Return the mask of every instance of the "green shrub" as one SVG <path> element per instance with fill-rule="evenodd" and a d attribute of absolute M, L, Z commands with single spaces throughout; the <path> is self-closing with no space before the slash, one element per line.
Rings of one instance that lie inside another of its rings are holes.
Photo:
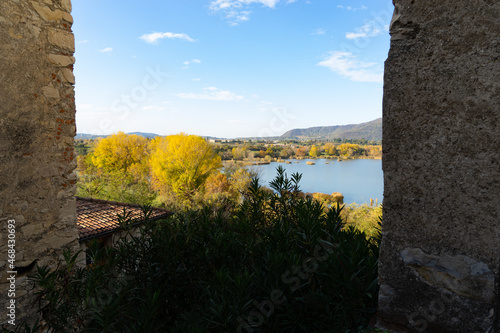
<path fill-rule="evenodd" d="M 335 206 L 325 211 L 320 203 L 298 195 L 301 175 L 295 173 L 289 179 L 283 168 L 278 168 L 278 176 L 270 183 L 273 193 L 263 190 L 257 179 L 253 179 L 240 206 L 229 213 L 207 209 L 172 216 L 169 220 L 146 223 L 138 236 L 128 232 L 111 248 L 102 248 L 95 242 L 88 245 L 87 253 L 93 262 L 85 268 L 76 264 L 77 255 L 64 252 L 65 264 L 52 271 L 45 267 L 39 267 L 32 279 L 37 287 L 40 309 L 49 329 L 58 332 L 344 332 L 364 329 L 375 312 L 377 301 L 377 270 L 379 237 L 370 237 L 351 226 L 345 226 L 341 217 L 342 209 Z M 123 221 L 125 230 L 128 221 Z"/>
<path fill-rule="evenodd" d="M 343 211 L 343 218 L 347 225 L 352 225 L 358 229 L 362 231 L 369 237 L 376 237 L 379 232 L 381 224 L 382 212 L 382 205 L 374 206 L 369 206 L 366 204 L 360 205 L 356 204 L 352 204 L 345 207 Z"/>

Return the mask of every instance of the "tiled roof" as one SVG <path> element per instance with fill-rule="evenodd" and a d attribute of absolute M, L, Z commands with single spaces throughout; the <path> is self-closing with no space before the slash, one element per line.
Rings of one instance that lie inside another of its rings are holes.
<path fill-rule="evenodd" d="M 77 217 L 77 226 L 79 233 L 79 240 L 82 241 L 92 238 L 99 237 L 113 232 L 119 228 L 118 215 L 123 215 L 125 210 L 130 213 L 130 219 L 138 221 L 135 223 L 140 223 L 144 222 L 144 216 L 142 210 L 139 205 L 129 204 L 88 198 L 76 197 Z M 149 219 L 150 221 L 167 218 L 170 214 L 168 210 L 157 208 L 153 208 Z"/>

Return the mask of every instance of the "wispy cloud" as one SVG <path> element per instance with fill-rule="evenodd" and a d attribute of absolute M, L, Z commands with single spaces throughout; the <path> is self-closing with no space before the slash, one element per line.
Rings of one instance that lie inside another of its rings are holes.
<path fill-rule="evenodd" d="M 354 32 L 350 32 L 346 33 L 346 38 L 349 39 L 356 39 L 370 37 L 374 37 L 380 35 L 384 32 L 385 28 L 381 26 L 378 22 L 374 21 L 371 21 L 366 24 L 360 27 L 356 28 Z"/>
<path fill-rule="evenodd" d="M 192 81 L 199 81 L 202 79 L 198 78 L 193 78 Z"/>
<path fill-rule="evenodd" d="M 183 62 L 184 66 L 183 69 L 188 69 L 190 64 L 194 63 L 195 64 L 201 64 L 201 60 L 197 59 L 193 59 L 189 61 L 185 61 Z"/>
<path fill-rule="evenodd" d="M 248 9 L 253 5 L 259 5 L 270 8 L 274 8 L 280 3 L 290 4 L 298 0 L 211 0 L 209 7 L 212 13 L 221 13 L 228 22 L 233 26 L 250 19 L 249 16 L 252 12 Z"/>
<path fill-rule="evenodd" d="M 109 47 L 99 50 L 100 52 L 105 53 L 109 53 L 113 51 L 113 48 Z"/>
<path fill-rule="evenodd" d="M 78 43 L 76 44 L 82 45 L 80 44 L 85 44 L 89 42 L 89 40 L 81 40 L 76 42 Z"/>
<path fill-rule="evenodd" d="M 379 83 L 383 82 L 383 66 L 376 63 L 370 63 L 357 60 L 357 57 L 353 54 L 349 52 L 333 51 L 321 62 L 317 65 L 326 67 L 342 76 L 347 78 L 352 81 L 361 82 L 375 82 Z"/>
<path fill-rule="evenodd" d="M 208 87 L 203 89 L 203 91 L 201 94 L 189 93 L 178 93 L 177 96 L 184 99 L 212 100 L 221 101 L 241 101 L 245 98 L 232 92 L 224 90 L 221 90 L 215 87 Z"/>
<path fill-rule="evenodd" d="M 157 44 L 159 40 L 164 39 L 179 39 L 191 42 L 195 42 L 195 40 L 186 34 L 184 33 L 161 32 L 153 32 L 155 33 L 145 34 L 140 37 L 140 39 L 141 39 L 148 43 L 153 44 Z"/>
<path fill-rule="evenodd" d="M 365 10 L 368 9 L 367 7 L 363 5 L 360 7 L 345 6 L 341 5 L 337 5 L 337 8 L 343 9 L 351 11 Z"/>
<path fill-rule="evenodd" d="M 324 29 L 320 28 L 317 29 L 312 32 L 311 31 L 311 35 L 323 35 L 327 32 Z"/>

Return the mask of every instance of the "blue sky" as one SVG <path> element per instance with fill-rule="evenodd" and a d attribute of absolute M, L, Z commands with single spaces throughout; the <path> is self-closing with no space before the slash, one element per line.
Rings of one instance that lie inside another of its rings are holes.
<path fill-rule="evenodd" d="M 389 49 L 388 27 L 393 9 L 392 0 L 114 0 L 73 0 L 74 31 L 76 42 L 76 96 L 78 133 L 104 134 L 140 131 L 167 135 L 181 132 L 206 136 L 226 137 L 269 136 L 280 135 L 290 129 L 366 122 L 382 116 L 383 65 Z"/>

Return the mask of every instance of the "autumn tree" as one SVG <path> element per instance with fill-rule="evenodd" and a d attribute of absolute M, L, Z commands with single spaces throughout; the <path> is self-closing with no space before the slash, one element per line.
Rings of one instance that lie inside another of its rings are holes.
<path fill-rule="evenodd" d="M 337 150 L 334 144 L 330 142 L 329 142 L 324 145 L 323 146 L 322 148 L 326 155 L 332 156 L 337 154 Z"/>
<path fill-rule="evenodd" d="M 220 209 L 221 208 L 226 210 L 230 207 L 236 207 L 236 205 L 241 203 L 243 199 L 243 195 L 247 190 L 252 178 L 257 176 L 256 172 L 240 164 L 234 163 L 225 164 L 224 173 L 217 173 L 213 174 L 206 180 L 205 187 L 205 191 L 203 194 L 203 202 L 210 205 L 214 208 Z"/>
<path fill-rule="evenodd" d="M 232 151 L 233 159 L 238 160 L 242 160 L 247 157 L 247 153 L 248 149 L 245 147 L 236 147 L 232 149 Z"/>
<path fill-rule="evenodd" d="M 265 152 L 266 156 L 269 156 L 273 158 L 278 157 L 279 157 L 279 152 L 281 149 L 279 147 L 275 146 L 269 145 L 266 150 Z"/>
<path fill-rule="evenodd" d="M 318 157 L 319 155 L 319 150 L 316 145 L 312 145 L 309 151 L 309 155 L 312 157 Z"/>
<path fill-rule="evenodd" d="M 202 188 L 207 178 L 218 170 L 222 166 L 220 156 L 218 156 L 206 140 L 198 136 L 181 133 L 181 134 L 155 138 L 151 143 L 151 153 L 150 160 L 151 172 L 154 187 L 160 191 L 165 193 L 171 190 L 181 198 L 190 200 L 195 193 Z"/>
<path fill-rule="evenodd" d="M 283 147 L 283 148 L 280 153 L 280 157 L 284 159 L 287 159 L 291 157 L 295 154 L 294 150 L 290 147 Z"/>
<path fill-rule="evenodd" d="M 369 146 L 365 147 L 366 152 L 368 155 L 368 156 L 376 158 L 381 158 L 382 156 L 382 146 L 377 146 L 371 145 L 373 146 Z"/>
<path fill-rule="evenodd" d="M 110 172 L 117 171 L 136 174 L 147 172 L 148 148 L 148 139 L 141 136 L 130 134 L 126 134 L 122 132 L 118 133 L 103 139 L 98 140 L 92 154 L 91 160 L 94 166 Z"/>
<path fill-rule="evenodd" d="M 298 157 L 302 157 L 306 156 L 309 152 L 309 148 L 307 146 L 303 146 L 298 148 L 297 149 L 295 155 Z"/>
<path fill-rule="evenodd" d="M 129 202 L 142 204 L 146 204 L 151 202 L 155 195 L 149 184 L 148 147 L 148 139 L 137 135 L 129 135 L 119 131 L 118 133 L 98 140 L 94 142 L 92 149 L 87 156 L 79 158 L 79 189 L 78 194 L 103 199 Z"/>
<path fill-rule="evenodd" d="M 356 144 L 345 143 L 338 146 L 338 150 L 339 150 L 341 155 L 348 157 L 358 156 L 363 154 L 365 150 L 360 146 Z"/>

